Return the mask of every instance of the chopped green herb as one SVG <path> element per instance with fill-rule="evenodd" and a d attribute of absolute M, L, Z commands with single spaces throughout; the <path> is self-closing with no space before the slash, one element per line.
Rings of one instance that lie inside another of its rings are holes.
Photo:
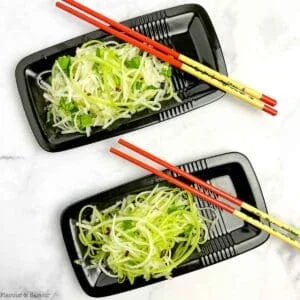
<path fill-rule="evenodd" d="M 69 76 L 70 72 L 71 58 L 70 56 L 62 56 L 58 58 L 57 61 L 60 66 L 65 73 Z"/>
<path fill-rule="evenodd" d="M 170 65 L 166 65 L 165 67 L 161 69 L 160 74 L 166 76 L 164 77 L 168 77 L 168 78 L 172 76 L 172 69 Z"/>
<path fill-rule="evenodd" d="M 98 48 L 96 48 L 96 56 L 100 58 L 100 49 Z"/>
<path fill-rule="evenodd" d="M 70 101 L 65 97 L 61 97 L 60 102 L 60 106 L 64 111 L 66 113 L 72 114 L 78 112 L 79 110 L 77 106 L 71 101 Z"/>
<path fill-rule="evenodd" d="M 184 232 L 186 233 L 190 233 L 193 229 L 193 225 L 191 224 L 189 224 L 184 227 Z"/>
<path fill-rule="evenodd" d="M 96 56 L 100 58 L 103 58 L 104 56 L 104 49 L 102 48 L 96 48 Z"/>
<path fill-rule="evenodd" d="M 122 222 L 122 227 L 124 230 L 128 230 L 134 227 L 135 225 L 136 224 L 132 221 L 130 220 L 126 220 Z"/>
<path fill-rule="evenodd" d="M 141 60 L 142 59 L 138 56 L 135 57 L 130 60 L 127 60 L 125 63 L 125 65 L 129 68 L 134 69 L 138 69 L 140 65 Z"/>
<path fill-rule="evenodd" d="M 87 114 L 83 115 L 80 115 L 78 118 L 78 120 L 80 124 L 80 128 L 83 129 L 92 125 L 93 120 L 91 116 Z"/>

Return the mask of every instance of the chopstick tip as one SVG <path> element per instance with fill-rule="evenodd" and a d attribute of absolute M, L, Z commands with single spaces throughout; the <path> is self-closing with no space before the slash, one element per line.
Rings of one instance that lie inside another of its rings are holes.
<path fill-rule="evenodd" d="M 276 116 L 278 113 L 278 111 L 267 105 L 264 105 L 263 110 L 264 111 L 269 114 L 273 116 Z"/>
<path fill-rule="evenodd" d="M 115 149 L 116 148 L 110 147 L 109 150 L 109 152 L 114 153 Z"/>
<path fill-rule="evenodd" d="M 261 98 L 261 102 L 262 101 L 267 104 L 274 107 L 275 106 L 277 105 L 277 101 L 274 99 L 268 96 L 263 94 Z"/>
<path fill-rule="evenodd" d="M 61 8 L 63 7 L 63 3 L 62 5 L 61 0 L 57 0 L 55 3 L 56 7 Z"/>

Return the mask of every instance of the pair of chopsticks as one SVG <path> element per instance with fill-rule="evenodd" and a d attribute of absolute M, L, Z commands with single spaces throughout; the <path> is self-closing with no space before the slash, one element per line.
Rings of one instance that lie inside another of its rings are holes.
<path fill-rule="evenodd" d="M 56 2 L 56 6 L 99 28 L 104 31 L 149 53 L 177 68 L 184 71 L 209 84 L 240 99 L 253 106 L 271 115 L 275 116 L 277 112 L 274 108 L 270 107 L 277 105 L 277 101 L 249 87 L 214 70 L 168 47 L 113 20 L 73 0 L 63 0 L 59 2 Z"/>
<path fill-rule="evenodd" d="M 297 248 L 300 248 L 300 230 L 297 229 L 291 226 L 245 202 L 219 189 L 171 164 L 148 152 L 122 139 L 117 142 L 123 146 L 156 163 L 170 170 L 188 180 L 192 183 L 196 184 L 206 190 L 213 193 L 219 197 L 216 199 L 211 197 L 207 194 L 198 190 L 187 184 L 155 168 L 148 164 L 137 159 L 115 148 L 111 147 L 110 152 L 152 173 L 178 187 L 185 190 L 227 212 L 260 229 Z M 232 206 L 217 199 L 220 197 L 227 200 L 235 206 Z M 241 211 L 241 209 L 258 217 L 258 220 Z M 267 224 L 267 223 L 275 225 L 276 229 Z M 261 222 L 259 219 L 264 220 L 265 223 Z"/>

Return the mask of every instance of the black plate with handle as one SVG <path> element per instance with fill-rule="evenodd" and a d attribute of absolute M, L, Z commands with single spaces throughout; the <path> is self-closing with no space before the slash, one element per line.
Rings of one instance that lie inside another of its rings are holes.
<path fill-rule="evenodd" d="M 73 267 L 81 286 L 88 295 L 96 297 L 101 297 L 119 293 L 154 283 L 165 279 L 153 279 L 147 282 L 142 278 L 135 281 L 134 285 L 130 285 L 127 281 L 121 284 L 115 280 L 96 270 L 88 271 L 74 262 L 81 258 L 84 251 L 79 242 L 77 236 L 76 221 L 79 212 L 82 207 L 89 204 L 96 205 L 101 209 L 110 206 L 127 195 L 136 193 L 153 188 L 157 184 L 166 184 L 162 179 L 152 175 L 134 181 L 100 193 L 81 201 L 77 202 L 65 209 L 61 217 L 61 225 L 64 241 Z M 204 268 L 208 266 L 231 258 L 257 247 L 265 242 L 268 238 L 268 234 L 259 230 L 254 227 L 227 213 L 217 209 L 218 221 L 216 225 L 210 229 L 209 239 L 201 248 L 201 253 L 196 252 L 184 263 L 174 270 L 172 277 Z M 251 164 L 245 156 L 239 153 L 230 153 L 204 159 L 200 159 L 180 166 L 186 171 L 220 188 L 250 204 L 251 204 L 266 212 L 266 206 L 260 186 Z M 200 208 L 210 206 L 200 199 L 197 199 Z M 205 212 L 205 218 L 211 218 L 213 217 Z"/>
<path fill-rule="evenodd" d="M 173 74 L 173 81 L 175 88 L 183 102 L 179 104 L 173 100 L 165 102 L 160 112 L 154 112 L 147 110 L 133 115 L 131 119 L 117 121 L 108 129 L 95 128 L 90 137 L 78 133 L 63 135 L 58 132 L 47 122 L 46 102 L 43 96 L 43 92 L 36 83 L 36 77 L 41 71 L 50 70 L 56 58 L 65 54 L 74 55 L 76 48 L 91 39 L 114 39 L 114 37 L 108 36 L 103 32 L 98 30 L 81 36 L 33 54 L 23 59 L 16 68 L 16 78 L 18 88 L 29 123 L 38 142 L 43 149 L 53 152 L 60 151 L 87 144 L 122 134 L 172 118 L 212 102 L 220 98 L 224 93 L 179 70 L 175 70 Z M 216 70 L 227 75 L 226 67 L 221 48 L 216 33 L 209 17 L 203 7 L 192 4 L 188 4 L 155 12 L 123 22 L 128 26 L 165 44 L 190 57 L 195 59 Z"/>

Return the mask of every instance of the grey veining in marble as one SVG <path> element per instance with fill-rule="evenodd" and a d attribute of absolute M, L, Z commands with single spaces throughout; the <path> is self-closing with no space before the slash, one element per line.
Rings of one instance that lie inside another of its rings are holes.
<path fill-rule="evenodd" d="M 15 160 L 24 159 L 23 157 L 11 155 L 2 155 L 1 157 L 0 155 L 0 160 Z"/>
<path fill-rule="evenodd" d="M 36 143 L 27 122 L 17 91 L 14 76 L 14 68 L 21 58 L 41 49 L 90 31 L 94 28 L 56 9 L 52 0 L 21 0 L 9 1 L 1 0 L 0 8 L 0 183 L 0 299 L 5 299 L 5 294 L 27 293 L 27 298 L 44 299 L 88 299 L 79 286 L 69 262 L 60 233 L 59 216 L 65 207 L 77 200 L 141 176 L 144 172 L 121 161 L 108 153 L 108 148 L 116 142 L 115 138 L 65 152 L 53 154 L 44 152 Z M 300 227 L 300 194 L 299 190 L 300 150 L 299 134 L 300 116 L 299 74 L 300 66 L 300 2 L 296 0 L 255 0 L 251 1 L 235 0 L 204 0 L 195 2 L 203 5 L 210 15 L 218 33 L 230 74 L 244 82 L 279 99 L 279 116 L 272 118 L 227 96 L 220 101 L 172 120 L 128 134 L 125 138 L 167 158 L 176 164 L 228 151 L 239 151 L 247 155 L 253 164 L 262 187 L 269 211 L 281 218 Z M 159 284 L 116 296 L 108 299 L 184 300 L 213 299 L 279 299 L 300 300 L 300 256 L 299 252 L 271 238 L 267 243 L 257 249 L 228 261 Z M 103 1 L 81 1 L 119 20 L 159 9 L 190 2 L 185 0 L 137 0 L 123 1 L 117 0 Z M 20 294 L 19 299 L 26 298 Z M 180 130 L 173 131 L 180 126 Z"/>

